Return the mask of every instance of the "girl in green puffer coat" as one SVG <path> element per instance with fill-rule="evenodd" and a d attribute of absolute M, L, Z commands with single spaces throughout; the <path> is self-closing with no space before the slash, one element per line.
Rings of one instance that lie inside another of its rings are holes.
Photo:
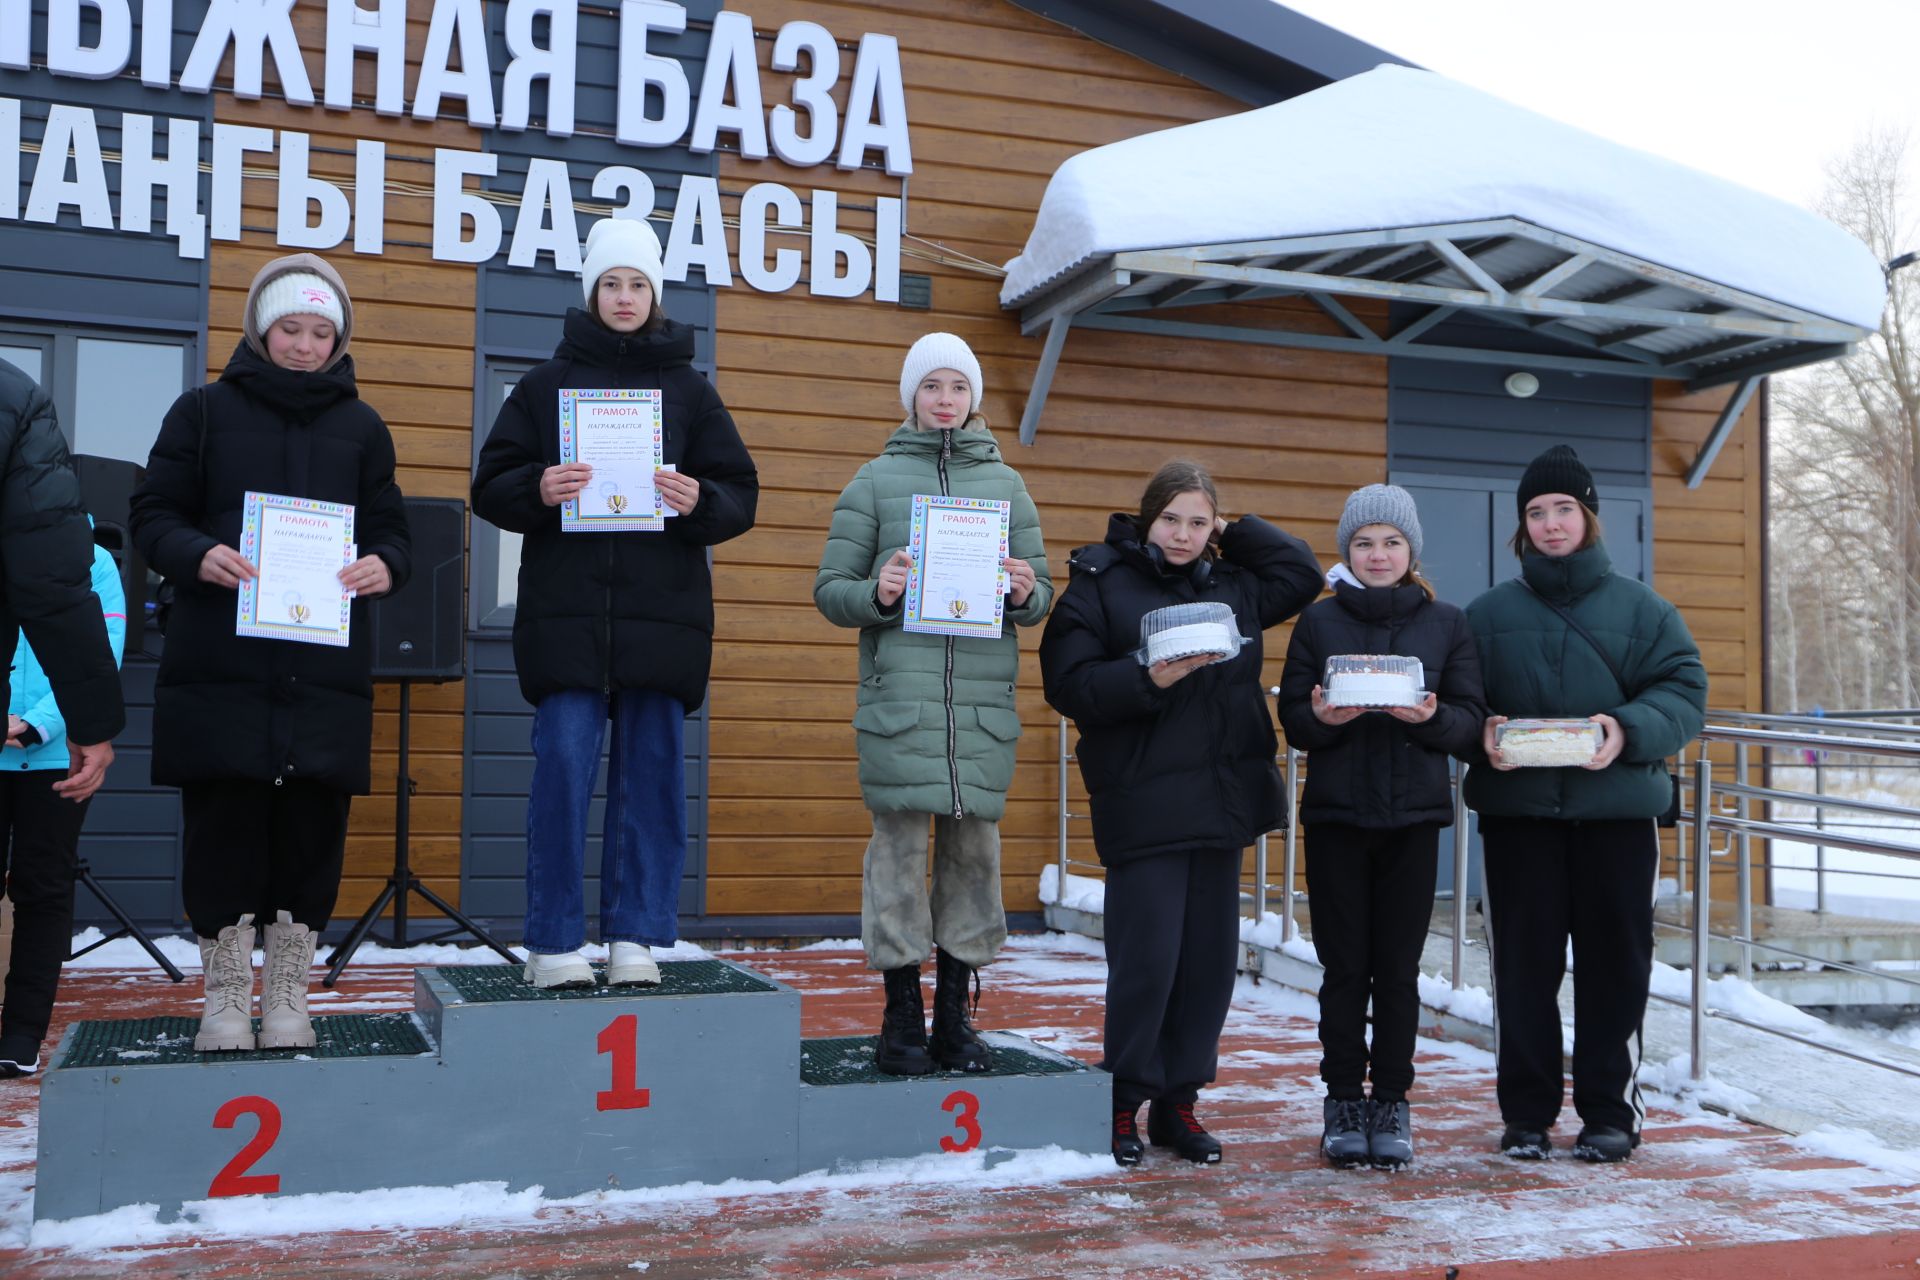
<path fill-rule="evenodd" d="M 1465 610 L 1480 654 L 1489 715 L 1465 785 L 1467 803 L 1479 813 L 1485 858 L 1483 910 L 1487 918 L 1496 1004 L 1498 1097 L 1505 1126 L 1500 1148 L 1516 1159 L 1544 1159 L 1563 1098 L 1562 1036 L 1558 998 L 1570 940 L 1575 968 L 1573 1103 L 1583 1125 L 1574 1147 L 1576 1157 L 1593 1162 L 1623 1161 L 1638 1144 L 1643 1113 L 1636 1080 L 1651 970 L 1654 894 L 1660 854 L 1655 823 L 1673 795 L 1663 761 L 1700 733 L 1708 682 L 1698 651 L 1678 610 L 1638 580 L 1614 573 L 1600 534 L 1594 479 L 1571 448 L 1559 444 L 1532 460 L 1516 493 L 1520 525 L 1512 542 L 1522 574 L 1483 593 Z M 1582 767 L 1520 768 L 1497 749 L 1497 731 L 1505 719 L 1583 719 L 1600 726 L 1602 743 Z"/>
<path fill-rule="evenodd" d="M 885 974 L 886 1009 L 875 1059 L 882 1071 L 923 1075 L 934 1068 L 985 1071 L 989 1053 L 968 1022 L 965 987 L 973 972 L 994 959 L 1006 935 L 999 872 L 999 831 L 1021 729 L 1014 701 L 1019 648 L 1014 627 L 1040 624 L 1053 596 L 1037 512 L 1017 471 L 1004 463 L 979 407 L 983 383 L 979 363 L 963 339 L 934 332 L 917 340 L 904 361 L 899 390 L 908 416 L 879 455 L 862 466 L 837 500 L 814 591 L 817 607 L 834 624 L 860 628 L 858 701 L 854 717 L 862 793 L 875 827 L 863 862 L 862 933 L 869 966 Z M 999 639 L 908 633 L 901 628 L 903 595 L 912 561 L 906 549 L 915 494 L 990 499 L 1011 503 L 1005 628 Z M 937 978 L 931 1051 L 921 997 L 920 963 L 937 946 Z M 933 821 L 933 885 L 929 895 L 926 870 L 929 815 Z"/>

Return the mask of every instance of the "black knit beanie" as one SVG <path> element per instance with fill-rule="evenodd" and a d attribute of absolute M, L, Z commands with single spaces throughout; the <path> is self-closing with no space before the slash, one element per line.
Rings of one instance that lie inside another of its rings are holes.
<path fill-rule="evenodd" d="M 1517 515 L 1524 521 L 1529 502 L 1543 494 L 1562 493 L 1575 497 L 1588 511 L 1598 514 L 1598 501 L 1591 472 L 1579 459 L 1572 447 L 1562 444 L 1553 446 L 1532 460 L 1522 477 L 1516 495 Z"/>

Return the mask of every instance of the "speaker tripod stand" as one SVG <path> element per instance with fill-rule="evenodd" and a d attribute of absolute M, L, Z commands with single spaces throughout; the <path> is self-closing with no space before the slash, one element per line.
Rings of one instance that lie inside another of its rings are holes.
<path fill-rule="evenodd" d="M 467 933 L 512 963 L 520 963 L 518 957 L 473 920 L 422 883 L 410 867 L 409 833 L 410 801 L 415 785 L 409 774 L 411 680 L 401 678 L 399 683 L 398 734 L 394 867 L 380 893 L 353 926 L 344 940 L 333 949 L 323 985 L 331 989 L 390 902 L 394 908 L 391 937 L 379 940 L 398 949 L 415 944 L 427 945 Z M 454 925 L 428 937 L 408 940 L 408 910 L 410 894 L 417 894 Z"/>
<path fill-rule="evenodd" d="M 89 889 L 120 925 L 118 929 L 71 953 L 66 960 L 72 961 L 122 937 L 131 936 L 175 983 L 185 982 L 186 975 L 161 952 L 152 940 L 122 908 L 93 873 L 87 860 L 82 857 L 76 865 L 75 882 Z"/>

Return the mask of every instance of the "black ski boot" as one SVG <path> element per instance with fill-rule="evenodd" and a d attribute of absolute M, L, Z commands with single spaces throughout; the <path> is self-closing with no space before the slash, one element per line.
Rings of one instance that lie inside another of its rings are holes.
<path fill-rule="evenodd" d="M 936 986 L 932 1027 L 931 1048 L 933 1060 L 941 1069 L 968 1072 L 985 1072 L 991 1067 L 989 1048 L 978 1036 L 969 1020 L 968 981 L 972 977 L 975 989 L 972 1007 L 977 1007 L 978 972 L 942 949 L 936 949 Z"/>
<path fill-rule="evenodd" d="M 1129 1107 L 1116 1103 L 1113 1110 L 1112 1153 L 1116 1164 L 1121 1167 L 1133 1167 L 1141 1164 L 1144 1154 L 1144 1145 L 1138 1133 L 1136 1120 L 1137 1106 Z"/>
<path fill-rule="evenodd" d="M 1150 1105 L 1147 1130 L 1149 1140 L 1153 1145 L 1170 1147 L 1181 1158 L 1194 1163 L 1218 1163 L 1222 1158 L 1222 1145 L 1204 1127 L 1194 1114 L 1194 1104 L 1190 1102 L 1175 1103 L 1167 1099 L 1157 1099 Z"/>
<path fill-rule="evenodd" d="M 881 1031 L 876 1043 L 875 1065 L 886 1074 L 909 1076 L 925 1075 L 933 1071 L 933 1061 L 929 1055 L 919 969 L 917 964 L 884 971 L 886 1002 Z"/>

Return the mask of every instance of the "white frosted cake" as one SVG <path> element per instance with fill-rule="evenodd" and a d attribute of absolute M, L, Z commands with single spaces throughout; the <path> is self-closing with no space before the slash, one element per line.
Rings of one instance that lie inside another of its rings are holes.
<path fill-rule="evenodd" d="M 1424 699 L 1423 665 L 1418 659 L 1389 655 L 1337 655 L 1328 659 L 1323 686 L 1328 705 L 1344 707 L 1418 706 Z"/>
<path fill-rule="evenodd" d="M 1588 763 L 1601 746 L 1603 733 L 1599 725 L 1589 720 L 1536 720 L 1509 720 L 1496 728 L 1496 744 L 1505 763 L 1521 767 L 1578 767 Z"/>
<path fill-rule="evenodd" d="M 1233 633 L 1226 624 L 1218 622 L 1200 622 L 1175 626 L 1156 631 L 1147 638 L 1146 655 L 1149 664 L 1205 654 L 1227 657 L 1237 653 L 1239 646 Z"/>

